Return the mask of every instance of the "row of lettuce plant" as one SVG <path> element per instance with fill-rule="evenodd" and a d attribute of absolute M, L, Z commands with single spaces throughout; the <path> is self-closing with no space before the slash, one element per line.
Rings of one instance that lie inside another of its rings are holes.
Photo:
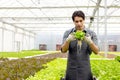
<path fill-rule="evenodd" d="M 67 61 L 59 58 L 56 59 L 44 65 L 45 66 L 48 68 L 43 69 L 38 72 L 33 76 L 31 76 L 25 80 L 61 80 L 59 79 L 65 75 L 66 62 Z"/>
<path fill-rule="evenodd" d="M 51 53 L 51 54 L 54 53 L 60 53 L 57 51 L 43 51 L 35 50 L 37 51 L 29 50 L 22 50 L 24 51 L 16 52 L 0 52 L 0 57 L 8 58 L 12 57 L 13 59 L 13 57 L 16 58 L 23 58 L 29 56 L 33 56 L 42 54 Z"/>
<path fill-rule="evenodd" d="M 20 59 L 12 60 L 8 61 L 10 60 L 5 60 L 0 62 L 0 80 L 23 80 L 30 76 L 31 75 L 33 75 L 38 71 L 43 68 L 44 68 L 46 67 L 42 66 L 44 64 L 54 59 L 55 58 L 22 58 Z"/>
<path fill-rule="evenodd" d="M 119 72 L 120 68 L 120 63 L 118 61 L 114 60 L 91 60 L 91 66 L 93 74 L 93 75 L 97 77 L 97 79 L 102 80 L 120 80 L 120 70 Z M 48 68 L 43 69 L 38 72 L 33 76 L 28 77 L 26 80 L 61 80 L 59 79 L 65 75 L 66 65 L 66 63 L 67 61 L 63 59 L 58 59 L 54 60 L 50 62 L 43 66 L 45 66 Z"/>
<path fill-rule="evenodd" d="M 120 56 L 116 56 L 115 59 L 116 61 L 120 62 Z"/>

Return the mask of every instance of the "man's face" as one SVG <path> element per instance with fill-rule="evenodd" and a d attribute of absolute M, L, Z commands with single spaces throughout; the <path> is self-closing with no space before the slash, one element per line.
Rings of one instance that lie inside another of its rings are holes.
<path fill-rule="evenodd" d="M 76 16 L 75 18 L 74 16 L 74 21 L 73 21 L 77 30 L 83 30 L 84 26 L 84 21 L 82 17 L 80 17 Z"/>

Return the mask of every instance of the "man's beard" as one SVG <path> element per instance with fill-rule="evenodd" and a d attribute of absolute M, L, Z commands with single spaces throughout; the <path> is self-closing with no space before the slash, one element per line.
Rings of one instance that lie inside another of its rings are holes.
<path fill-rule="evenodd" d="M 83 26 L 76 26 L 76 29 L 79 30 L 83 30 Z"/>

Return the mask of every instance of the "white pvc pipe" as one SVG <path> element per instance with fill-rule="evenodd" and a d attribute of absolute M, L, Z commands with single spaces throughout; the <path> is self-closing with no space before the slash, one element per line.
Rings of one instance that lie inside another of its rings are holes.
<path fill-rule="evenodd" d="M 99 9 L 98 7 L 97 16 L 97 32 L 98 42 L 99 40 Z M 99 42 L 98 43 L 99 45 Z"/>
<path fill-rule="evenodd" d="M 2 51 L 4 51 L 4 23 L 2 23 Z"/>
<path fill-rule="evenodd" d="M 13 51 L 15 51 L 15 32 L 13 32 L 13 38 L 12 36 L 13 40 L 12 38 L 13 42 L 13 46 L 12 44 L 13 48 Z"/>
<path fill-rule="evenodd" d="M 107 0 L 104 0 L 105 8 L 104 14 L 105 16 L 104 22 L 105 24 L 105 58 L 106 56 L 107 58 L 108 48 L 107 35 Z"/>

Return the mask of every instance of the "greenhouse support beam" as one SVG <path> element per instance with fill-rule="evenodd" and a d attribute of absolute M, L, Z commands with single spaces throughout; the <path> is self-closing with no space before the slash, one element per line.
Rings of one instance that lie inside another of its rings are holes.
<path fill-rule="evenodd" d="M 9 18 L 16 19 L 40 19 L 40 20 L 44 19 L 48 19 L 48 17 L 38 16 L 40 17 L 35 17 L 29 16 L 31 17 L 21 16 L 13 16 L 15 17 L 11 16 L 0 16 L 0 18 L 9 19 Z M 49 19 L 66 19 L 64 20 L 68 19 L 71 20 L 71 17 L 67 16 L 57 17 L 59 16 L 50 16 Z M 120 16 L 115 15 L 117 16 L 110 15 L 112 16 L 108 16 L 108 17 L 113 18 L 120 18 Z M 92 16 L 86 16 L 86 18 L 90 18 Z M 99 16 L 100 18 L 104 18 L 104 16 Z M 97 16 L 93 16 L 96 17 L 97 19 Z"/>
<path fill-rule="evenodd" d="M 104 0 L 105 8 L 104 10 L 105 14 L 104 12 L 105 17 L 104 21 L 105 27 L 105 35 L 104 33 L 105 39 L 105 54 L 104 52 L 105 56 L 106 57 L 107 57 L 108 49 L 108 48 L 107 35 L 107 0 Z"/>
<path fill-rule="evenodd" d="M 90 22 L 88 26 L 90 28 L 94 20 L 95 15 L 100 6 L 101 0 L 97 0 L 97 3 L 95 8 L 93 12 L 93 14 L 90 18 Z"/>
<path fill-rule="evenodd" d="M 11 23 L 10 23 L 0 20 L 0 22 L 13 26 L 20 29 L 25 29 L 23 28 L 19 27 Z M 25 30 L 25 31 L 35 34 L 37 34 L 32 32 L 33 31 Z"/>
<path fill-rule="evenodd" d="M 0 9 L 60 9 L 64 8 L 62 9 L 71 8 L 88 8 L 88 6 L 52 6 L 38 7 L 39 6 L 33 7 L 16 7 L 18 6 L 14 7 L 2 7 L 1 5 Z M 107 8 L 120 8 L 120 6 L 114 6 L 116 5 L 112 6 L 107 6 Z M 97 6 L 89 6 L 89 8 L 95 8 Z M 98 6 L 101 8 L 106 8 L 103 6 Z M 98 3 L 100 1 L 101 3 L 101 0 L 98 0 Z"/>
<path fill-rule="evenodd" d="M 98 43 L 99 45 L 99 8 L 97 11 L 97 31 Z"/>
<path fill-rule="evenodd" d="M 4 24 L 2 24 L 2 53 L 4 50 Z"/>
<path fill-rule="evenodd" d="M 31 25 L 34 24 L 32 25 L 36 24 L 74 24 L 70 22 L 63 22 L 57 21 L 59 22 L 29 22 L 31 23 L 27 22 L 16 22 L 12 23 L 11 21 L 12 24 L 17 24 L 17 25 L 21 24 L 26 25 L 27 24 L 31 24 Z M 106 22 L 109 24 L 120 24 L 120 22 Z M 104 22 L 99 22 L 99 24 L 104 24 Z M 85 24 L 89 24 L 89 22 L 85 22 Z M 94 22 L 94 24 L 98 24 L 98 22 Z M 22 26 L 25 28 L 30 28 L 28 27 Z M 97 17 L 97 19 L 98 19 L 98 18 Z M 43 25 L 41 25 L 41 26 L 42 26 Z M 32 26 L 30 26 L 30 27 L 31 27 Z M 35 28 L 35 27 L 34 26 L 34 28 Z M 58 28 L 59 28 L 59 27 L 58 26 Z"/>

